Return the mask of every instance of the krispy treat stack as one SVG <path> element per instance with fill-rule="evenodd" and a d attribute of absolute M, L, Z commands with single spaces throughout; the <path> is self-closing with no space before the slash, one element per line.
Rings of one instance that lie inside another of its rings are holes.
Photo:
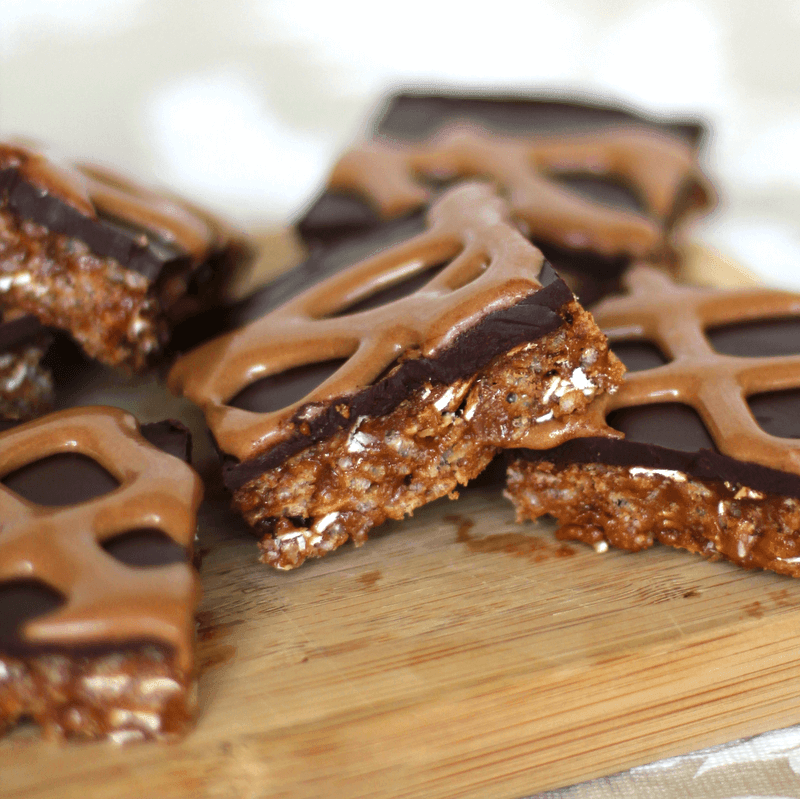
<path fill-rule="evenodd" d="M 240 329 L 211 342 L 178 361 L 170 375 L 171 386 L 201 406 L 224 461 L 224 476 L 237 508 L 261 537 L 262 561 L 281 568 L 293 568 L 309 557 L 320 557 L 349 539 L 362 543 L 371 528 L 389 518 L 399 518 L 477 476 L 501 448 L 515 446 L 547 447 L 577 435 L 605 435 L 601 405 L 621 379 L 622 368 L 608 353 L 606 340 L 563 282 L 513 224 L 508 204 L 484 184 L 463 184 L 444 193 L 429 209 L 319 254 L 260 294 L 257 305 L 271 310 Z M 243 316 L 258 312 L 246 305 Z"/>
<path fill-rule="evenodd" d="M 676 241 L 687 219 L 712 207 L 715 195 L 698 167 L 697 158 L 703 136 L 703 126 L 693 121 L 655 119 L 620 107 L 549 98 L 499 97 L 450 93 L 446 94 L 399 94 L 389 97 L 374 121 L 369 139 L 343 155 L 331 173 L 326 189 L 297 224 L 299 232 L 310 244 L 323 244 L 371 229 L 385 221 L 413 214 L 444 186 L 462 178 L 490 178 L 509 201 L 517 223 L 575 289 L 585 305 L 617 287 L 619 275 L 636 257 L 674 267 Z"/>
<path fill-rule="evenodd" d="M 552 514 L 560 522 L 559 537 L 584 541 L 603 551 L 609 544 L 636 551 L 660 542 L 715 558 L 722 557 L 746 567 L 759 567 L 800 577 L 800 434 L 800 296 L 766 289 L 718 290 L 679 286 L 649 267 L 635 267 L 626 280 L 628 295 L 604 301 L 594 312 L 628 370 L 624 385 L 610 401 L 608 423 L 625 434 L 625 439 L 581 439 L 547 451 L 523 451 L 509 468 L 507 495 L 515 503 L 520 519 Z"/>
<path fill-rule="evenodd" d="M 0 420 L 22 420 L 32 418 L 50 409 L 52 398 L 52 382 L 50 372 L 40 363 L 48 347 L 50 336 L 34 316 L 4 311 L 0 306 Z"/>
<path fill-rule="evenodd" d="M 183 201 L 147 190 L 120 176 L 94 166 L 64 164 L 28 146 L 0 143 L 0 307 L 36 316 L 43 325 L 67 331 L 90 356 L 110 365 L 139 371 L 165 346 L 173 322 L 218 297 L 221 283 L 248 251 L 244 245 L 223 223 Z"/>
<path fill-rule="evenodd" d="M 185 729 L 194 709 L 194 613 L 199 593 L 198 579 L 190 563 L 196 528 L 196 513 L 202 494 L 200 479 L 188 465 L 188 433 L 180 424 L 165 422 L 139 426 L 131 415 L 117 409 L 96 407 L 63 411 L 0 433 L 0 730 L 30 717 L 52 735 L 87 738 L 109 738 L 117 742 L 177 735 Z"/>

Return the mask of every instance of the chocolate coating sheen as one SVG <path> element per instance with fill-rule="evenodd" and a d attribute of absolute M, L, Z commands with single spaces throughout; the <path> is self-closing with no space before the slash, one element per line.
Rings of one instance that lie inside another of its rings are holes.
<path fill-rule="evenodd" d="M 168 242 L 157 238 L 152 231 L 147 231 L 131 227 L 111 218 L 89 217 L 54 195 L 42 191 L 24 179 L 17 169 L 12 167 L 0 170 L 0 197 L 12 211 L 24 219 L 32 221 L 45 227 L 52 232 L 61 234 L 81 240 L 96 254 L 103 257 L 112 257 L 125 267 L 140 273 L 152 281 L 171 273 L 185 271 L 192 261 L 187 254 Z"/>
<path fill-rule="evenodd" d="M 789 317 L 781 319 L 770 319 L 738 323 L 709 329 L 706 333 L 714 349 L 724 354 L 745 357 L 768 357 L 800 354 L 800 317 Z"/>
<path fill-rule="evenodd" d="M 792 389 L 783 391 L 763 393 L 749 397 L 748 402 L 752 413 L 758 423 L 767 433 L 782 438 L 800 439 L 800 389 Z"/>
<path fill-rule="evenodd" d="M 565 322 L 557 311 L 572 300 L 573 294 L 546 261 L 539 276 L 542 287 L 515 304 L 486 315 L 480 322 L 458 337 L 451 346 L 436 357 L 406 360 L 382 379 L 350 396 L 331 401 L 324 413 L 317 415 L 305 425 L 308 433 L 299 432 L 303 407 L 295 416 L 295 433 L 289 438 L 255 458 L 242 462 L 226 457 L 223 469 L 225 485 L 235 490 L 297 452 L 351 425 L 359 416 L 380 416 L 388 413 L 427 382 L 446 384 L 474 373 L 488 364 L 495 356 L 524 342 L 533 341 L 555 330 Z M 252 407 L 287 407 L 287 397 L 304 395 L 316 386 L 306 370 L 316 370 L 317 386 L 331 373 L 323 364 L 293 370 L 293 380 L 272 382 L 268 379 L 261 380 L 245 389 L 235 398 L 240 402 L 244 393 Z M 294 386 L 294 381 L 303 383 L 301 390 Z M 340 412 L 346 407 L 345 416 Z"/>
<path fill-rule="evenodd" d="M 709 434 L 696 412 L 686 405 L 666 403 L 626 408 L 609 414 L 609 425 L 627 434 L 625 439 L 580 438 L 572 440 L 556 448 L 544 451 L 518 450 L 516 454 L 529 461 L 543 460 L 561 465 L 572 463 L 592 463 L 652 470 L 678 471 L 701 480 L 724 482 L 764 492 L 800 498 L 800 476 L 727 456 L 717 451 Z"/>

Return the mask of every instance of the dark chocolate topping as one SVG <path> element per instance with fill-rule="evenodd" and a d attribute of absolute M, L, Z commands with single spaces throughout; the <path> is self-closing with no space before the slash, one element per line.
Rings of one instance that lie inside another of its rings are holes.
<path fill-rule="evenodd" d="M 57 197 L 42 191 L 24 180 L 16 168 L 0 170 L 0 203 L 4 201 L 11 210 L 20 217 L 37 223 L 51 231 L 81 240 L 98 256 L 111 257 L 127 268 L 141 273 L 149 280 L 153 281 L 170 265 L 169 272 L 185 266 L 188 260 L 187 255 L 166 242 L 156 240 L 142 231 L 120 225 L 109 219 L 88 217 Z"/>
<path fill-rule="evenodd" d="M 688 406 L 674 402 L 618 409 L 607 416 L 607 421 L 610 426 L 625 434 L 626 441 L 672 448 L 684 452 L 696 452 L 703 449 L 717 450 L 714 443 L 697 412 Z"/>
<path fill-rule="evenodd" d="M 436 93 L 412 92 L 395 94 L 386 100 L 373 123 L 378 135 L 399 138 L 420 140 L 427 138 L 453 119 L 469 119 L 497 133 L 521 135 L 532 133 L 546 134 L 580 130 L 593 130 L 599 127 L 624 123 L 642 123 L 666 130 L 685 139 L 694 146 L 699 146 L 706 130 L 699 120 L 662 120 L 625 107 L 622 103 L 602 104 L 589 97 L 577 97 L 558 100 L 546 97 L 523 97 L 514 94 L 487 96 L 456 89 Z"/>
<path fill-rule="evenodd" d="M 800 317 L 790 317 L 783 319 L 765 319 L 713 328 L 706 331 L 707 336 L 715 349 L 719 352 L 730 355 L 745 357 L 775 356 L 800 354 Z"/>
<path fill-rule="evenodd" d="M 130 566 L 141 568 L 165 566 L 174 563 L 188 562 L 189 558 L 187 551 L 159 529 L 145 528 L 127 532 L 103 542 L 103 549 L 119 561 Z"/>
<path fill-rule="evenodd" d="M 613 352 L 622 362 L 628 372 L 636 372 L 656 368 L 665 364 L 669 361 L 658 348 L 650 342 L 642 341 L 622 341 L 613 343 Z"/>
<path fill-rule="evenodd" d="M 42 582 L 37 580 L 17 580 L 0 584 L 0 651 L 12 654 L 24 654 L 26 648 L 20 634 L 24 623 L 52 612 L 64 604 L 65 598 Z"/>
<path fill-rule="evenodd" d="M 189 464 L 191 463 L 192 441 L 189 429 L 179 421 L 171 419 L 141 425 L 140 432 L 142 436 L 152 444 L 167 453 L 184 461 Z"/>
<path fill-rule="evenodd" d="M 782 438 L 800 439 L 800 389 L 791 389 L 786 391 L 776 392 L 771 392 L 749 396 L 748 403 L 753 415 L 760 426 L 771 435 Z"/>
<path fill-rule="evenodd" d="M 34 343 L 45 335 L 46 331 L 35 316 L 27 315 L 4 321 L 0 311 L 0 353 L 24 345 Z"/>
<path fill-rule="evenodd" d="M 32 462 L 0 479 L 3 485 L 28 501 L 48 507 L 67 506 L 89 501 L 115 490 L 120 484 L 110 473 L 94 460 L 84 455 L 61 453 Z"/>

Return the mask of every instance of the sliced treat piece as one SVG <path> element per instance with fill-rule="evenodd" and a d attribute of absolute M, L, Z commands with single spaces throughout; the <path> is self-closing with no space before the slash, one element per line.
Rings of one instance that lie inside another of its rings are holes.
<path fill-rule="evenodd" d="M 608 352 L 606 340 L 558 276 L 510 221 L 508 205 L 484 184 L 464 184 L 447 192 L 416 220 L 388 223 L 384 232 L 338 246 L 276 282 L 258 300 L 267 313 L 238 330 L 214 340 L 176 362 L 170 375 L 170 386 L 204 408 L 209 426 L 224 460 L 224 476 L 236 508 L 258 532 L 264 563 L 287 569 L 336 548 L 349 538 L 362 544 L 369 530 L 388 518 L 399 519 L 424 503 L 448 494 L 480 473 L 500 448 L 517 445 L 545 447 L 577 435 L 605 435 L 601 402 L 621 379 L 622 367 Z M 256 308 L 242 308 L 243 319 Z"/>
<path fill-rule="evenodd" d="M 117 742 L 174 737 L 186 731 L 195 705 L 194 613 L 199 597 L 199 581 L 191 562 L 197 510 L 203 492 L 199 478 L 188 464 L 188 431 L 177 422 L 163 422 L 139 426 L 131 415 L 115 408 L 89 407 L 59 412 L 19 426 L 0 425 L 0 675 L 0 730 L 6 731 L 21 719 L 33 719 L 49 736 L 91 739 L 108 738 Z"/>
<path fill-rule="evenodd" d="M 34 316 L 5 312 L 0 308 L 0 419 L 13 420 L 27 420 L 47 412 L 52 407 L 52 381 L 50 371 L 40 363 L 50 343 L 50 336 Z"/>
<path fill-rule="evenodd" d="M 375 118 L 368 140 L 343 155 L 331 173 L 327 187 L 296 225 L 307 242 L 324 244 L 373 228 L 386 220 L 414 213 L 444 186 L 463 178 L 480 177 L 492 179 L 511 203 L 517 223 L 575 289 L 584 305 L 617 288 L 620 274 L 635 257 L 674 266 L 674 244 L 682 224 L 695 213 L 710 209 L 715 195 L 697 165 L 704 128 L 697 122 L 654 118 L 620 106 L 600 105 L 590 101 L 515 97 L 489 97 L 457 93 L 391 95 Z"/>
<path fill-rule="evenodd" d="M 113 173 L 86 165 L 66 166 L 26 146 L 0 143 L 0 303 L 35 316 L 45 325 L 66 330 L 89 355 L 105 363 L 131 370 L 141 369 L 166 343 L 171 325 L 215 299 L 223 283 L 249 251 L 224 224 L 187 203 L 145 189 Z"/>
<path fill-rule="evenodd" d="M 597 321 L 609 335 L 612 348 L 629 369 L 625 383 L 608 405 L 608 424 L 626 435 L 624 439 L 583 438 L 546 451 L 519 450 L 508 471 L 507 496 L 514 502 L 520 521 L 550 514 L 559 521 L 559 538 L 581 540 L 604 551 L 609 544 L 636 551 L 660 542 L 714 558 L 722 557 L 749 568 L 759 567 L 794 576 L 800 575 L 800 295 L 765 289 L 721 290 L 676 286 L 664 275 L 647 267 L 635 267 L 626 278 L 629 295 L 604 301 L 595 311 Z"/>

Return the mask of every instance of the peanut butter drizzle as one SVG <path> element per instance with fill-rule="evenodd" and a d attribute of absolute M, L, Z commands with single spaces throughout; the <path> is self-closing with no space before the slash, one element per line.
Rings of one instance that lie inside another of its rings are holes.
<path fill-rule="evenodd" d="M 676 285 L 666 276 L 650 267 L 637 265 L 626 274 L 625 281 L 629 294 L 601 302 L 593 311 L 595 319 L 612 343 L 627 340 L 650 341 L 658 346 L 671 362 L 653 369 L 627 373 L 626 380 L 609 402 L 609 411 L 632 406 L 669 402 L 684 403 L 698 412 L 720 452 L 731 457 L 800 475 L 800 448 L 797 441 L 775 437 L 765 432 L 754 419 L 747 402 L 749 395 L 800 387 L 800 355 L 763 357 L 726 356 L 714 350 L 705 333 L 707 329 L 731 323 L 800 315 L 800 295 L 763 288 L 735 290 L 719 290 Z"/>
<path fill-rule="evenodd" d="M 697 208 L 710 208 L 715 202 L 715 193 L 697 165 L 694 149 L 687 143 L 666 133 L 626 126 L 609 131 L 552 136 L 500 137 L 474 125 L 458 124 L 447 127 L 425 144 L 369 141 L 343 155 L 329 178 L 329 189 L 355 193 L 374 205 L 385 219 L 415 210 L 430 198 L 419 177 L 442 179 L 484 177 L 492 180 L 509 199 L 514 214 L 526 225 L 531 238 L 573 249 L 591 250 L 607 256 L 626 255 L 640 257 L 656 254 L 665 248 L 665 236 L 681 191 L 691 189 Z M 586 173 L 623 179 L 646 205 L 647 215 L 617 209 L 583 198 L 552 178 L 559 173 Z"/>
<path fill-rule="evenodd" d="M 95 166 L 66 164 L 24 145 L 0 143 L 0 169 L 14 168 L 27 181 L 45 193 L 54 196 L 89 218 L 96 219 L 100 215 L 111 218 L 141 229 L 145 245 L 149 234 L 184 251 L 194 259 L 201 260 L 212 251 L 222 246 L 232 233 L 223 224 L 209 215 L 181 201 L 174 201 L 163 195 L 147 189 L 111 171 Z"/>
<path fill-rule="evenodd" d="M 173 649 L 178 666 L 188 675 L 192 669 L 193 615 L 200 594 L 199 581 L 189 563 L 150 568 L 133 568 L 117 561 L 102 549 L 101 543 L 123 532 L 143 528 L 158 528 L 190 552 L 196 530 L 196 512 L 202 497 L 202 483 L 190 466 L 150 444 L 139 432 L 135 417 L 117 408 L 89 407 L 63 411 L 0 434 L 0 476 L 57 453 L 79 453 L 94 459 L 118 480 L 121 486 L 106 495 L 72 506 L 44 507 L 25 500 L 0 483 L 0 581 L 36 578 L 61 593 L 67 600 L 57 611 L 26 623 L 21 633 L 29 643 L 69 647 L 135 641 L 161 641 Z"/>
<path fill-rule="evenodd" d="M 177 361 L 169 376 L 170 387 L 204 408 L 206 420 L 222 451 L 244 462 L 291 436 L 294 429 L 293 417 L 302 409 L 309 419 L 330 400 L 346 397 L 373 383 L 402 353 L 416 349 L 421 357 L 434 357 L 489 313 L 512 305 L 542 286 L 538 279 L 544 256 L 521 235 L 511 221 L 509 206 L 486 184 L 469 183 L 448 191 L 428 210 L 425 232 L 357 263 L 318 284 L 258 320 L 201 347 Z M 341 358 L 348 359 L 332 376 L 303 399 L 276 412 L 258 414 L 225 405 L 236 394 L 255 380 L 296 367 Z M 445 261 L 451 262 L 415 294 L 362 313 L 329 317 L 383 288 Z M 545 424 L 528 446 L 551 447 L 568 437 L 565 426 Z M 603 419 L 586 416 L 581 435 L 606 435 Z"/>

